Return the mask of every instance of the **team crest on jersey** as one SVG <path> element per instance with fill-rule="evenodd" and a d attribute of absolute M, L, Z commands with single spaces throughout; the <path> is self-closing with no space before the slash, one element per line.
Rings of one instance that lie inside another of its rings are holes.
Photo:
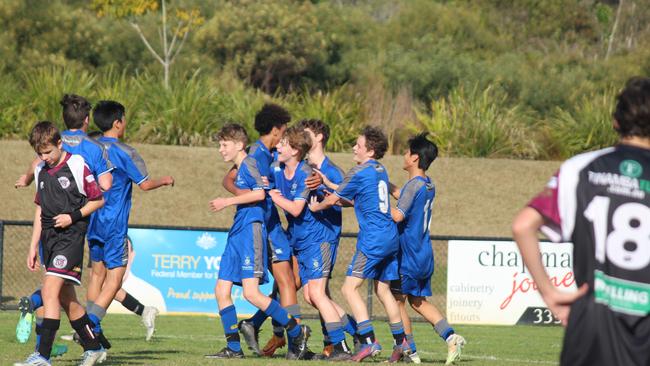
<path fill-rule="evenodd" d="M 251 261 L 249 256 L 246 256 L 244 263 L 244 264 L 248 266 L 249 264 L 250 266 Z"/>
<path fill-rule="evenodd" d="M 297 183 L 293 183 L 291 187 L 290 193 L 292 194 L 290 195 L 295 195 L 297 188 Z"/>
<path fill-rule="evenodd" d="M 67 258 L 63 255 L 57 255 L 53 260 L 53 266 L 56 268 L 60 269 L 65 268 L 68 262 Z"/>
<path fill-rule="evenodd" d="M 637 161 L 633 160 L 625 160 L 620 163 L 619 167 L 619 171 L 620 171 L 622 175 L 632 178 L 636 178 L 640 177 L 643 172 L 642 166 Z"/>
<path fill-rule="evenodd" d="M 66 177 L 60 177 L 59 176 L 58 181 L 63 189 L 67 189 L 70 185 L 70 182 L 68 178 Z"/>
<path fill-rule="evenodd" d="M 319 261 L 317 259 L 313 259 L 313 266 L 314 268 L 318 268 L 319 266 Z"/>

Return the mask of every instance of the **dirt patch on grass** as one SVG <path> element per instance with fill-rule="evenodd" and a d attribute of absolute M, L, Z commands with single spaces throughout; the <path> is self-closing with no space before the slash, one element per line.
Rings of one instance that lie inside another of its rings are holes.
<path fill-rule="evenodd" d="M 428 172 L 436 184 L 437 193 L 432 226 L 432 234 L 437 235 L 510 236 L 510 222 L 518 210 L 536 193 L 541 190 L 546 181 L 559 166 L 561 162 L 527 161 L 496 159 L 439 158 Z M 175 225 L 184 226 L 229 227 L 232 221 L 233 208 L 213 215 L 208 209 L 208 202 L 211 198 L 226 194 L 220 183 L 230 165 L 222 162 L 216 148 L 167 146 L 134 144 L 146 162 L 150 175 L 154 177 L 170 174 L 176 178 L 176 185 L 172 188 L 167 187 L 145 193 L 134 187 L 133 206 L 130 223 L 137 224 Z M 32 220 L 34 207 L 33 201 L 34 187 L 18 190 L 13 188 L 16 178 L 25 171 L 34 154 L 27 141 L 0 141 L 3 158 L 0 162 L 0 219 L 21 220 Z M 406 181 L 406 174 L 401 168 L 402 156 L 388 156 L 382 160 L 389 172 L 391 181 L 399 185 Z M 354 165 L 350 154 L 331 154 L 331 158 L 345 171 Z M 358 230 L 354 212 L 347 208 L 344 215 L 344 231 L 354 232 Z"/>

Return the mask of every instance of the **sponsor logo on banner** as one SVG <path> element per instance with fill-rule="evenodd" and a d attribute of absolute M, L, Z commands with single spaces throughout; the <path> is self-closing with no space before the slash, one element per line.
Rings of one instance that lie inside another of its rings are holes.
<path fill-rule="evenodd" d="M 162 313 L 196 313 L 215 314 L 217 310 L 214 289 L 217 280 L 221 262 L 221 258 L 226 246 L 228 233 L 216 231 L 167 230 L 163 229 L 129 229 L 128 234 L 133 244 L 135 258 L 128 271 L 123 287 L 128 292 L 134 292 L 142 303 L 157 307 Z M 238 314 L 253 314 L 257 309 L 244 299 L 241 287 L 233 286 L 232 297 Z M 271 293 L 272 283 L 267 283 L 261 287 L 263 293 Z M 119 303 L 109 308 L 110 313 L 123 311 Z M 250 264 L 252 258 L 248 258 Z"/>
<path fill-rule="evenodd" d="M 557 324 L 557 320 L 546 307 L 539 294 L 537 287 L 524 264 L 523 259 L 515 243 L 510 241 L 448 241 L 447 293 L 447 316 L 451 324 L 499 324 L 503 325 L 522 324 Z M 576 287 L 573 271 L 572 243 L 557 244 L 540 243 L 542 260 L 553 285 L 564 291 L 575 291 Z"/>

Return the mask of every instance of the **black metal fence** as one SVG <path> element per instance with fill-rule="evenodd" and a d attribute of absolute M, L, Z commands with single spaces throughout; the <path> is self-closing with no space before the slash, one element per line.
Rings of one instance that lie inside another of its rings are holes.
<path fill-rule="evenodd" d="M 32 222 L 26 221 L 0 221 L 0 309 L 15 309 L 19 300 L 23 296 L 31 294 L 39 285 L 41 280 L 41 272 L 31 272 L 27 269 L 26 260 L 32 229 Z M 471 237 L 448 236 L 431 236 L 435 259 L 435 270 L 432 279 L 432 296 L 428 299 L 444 314 L 446 310 L 447 258 L 447 241 L 452 240 L 511 240 L 507 238 Z M 339 290 L 343 282 L 348 264 L 354 254 L 356 241 L 356 233 L 343 233 L 339 246 L 335 270 L 330 285 L 332 299 L 345 308 L 345 301 Z M 373 296 L 372 287 L 368 286 L 367 290 L 369 310 L 373 316 L 380 318 L 385 316 L 383 308 Z M 219 228 L 130 225 L 134 228 L 179 230 L 207 230 L 211 231 L 220 230 Z M 317 316 L 316 310 L 306 304 L 299 292 L 299 298 L 303 314 L 308 317 Z M 83 273 L 82 286 L 76 291 L 79 298 L 84 300 L 87 280 L 90 270 L 86 269 Z M 421 320 L 416 313 L 409 309 L 411 317 L 414 321 Z M 86 249 L 84 263 L 88 262 Z"/>

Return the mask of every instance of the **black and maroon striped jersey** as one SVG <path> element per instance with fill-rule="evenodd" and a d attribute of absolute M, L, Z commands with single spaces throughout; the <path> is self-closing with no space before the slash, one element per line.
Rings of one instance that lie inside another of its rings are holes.
<path fill-rule="evenodd" d="M 574 271 L 577 285 L 588 284 L 590 293 L 573 304 L 565 336 L 561 361 L 562 365 L 650 365 L 650 258 L 650 149 L 621 144 L 617 146 L 579 155 L 565 162 L 540 194 L 530 202 L 529 206 L 537 210 L 546 220 L 542 230 L 552 241 L 571 241 L 574 245 Z"/>
<path fill-rule="evenodd" d="M 41 206 L 41 220 L 43 228 L 50 228 L 54 226 L 54 217 L 60 214 L 68 214 L 84 206 L 88 200 L 95 200 L 102 197 L 102 193 L 94 177 L 80 155 L 66 153 L 66 155 L 61 163 L 54 167 L 49 167 L 43 161 L 36 167 L 35 172 L 37 192 L 35 198 L 35 203 Z M 87 218 L 80 221 L 87 222 Z"/>

